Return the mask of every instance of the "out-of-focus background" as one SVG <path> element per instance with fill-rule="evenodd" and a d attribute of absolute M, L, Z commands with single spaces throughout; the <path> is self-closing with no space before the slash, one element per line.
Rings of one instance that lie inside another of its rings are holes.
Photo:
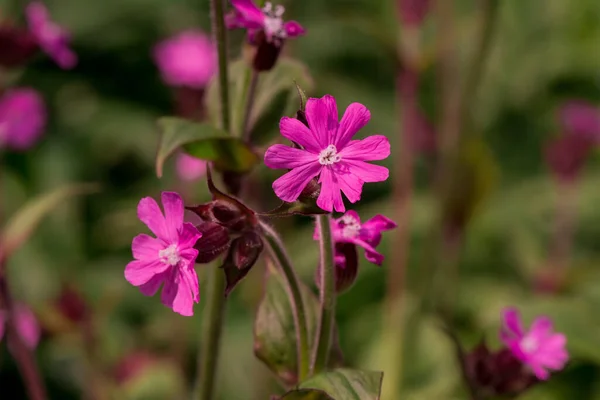
<path fill-rule="evenodd" d="M 154 159 L 157 146 L 156 118 L 175 112 L 174 91 L 164 84 L 150 54 L 156 42 L 191 27 L 210 29 L 207 0 L 46 0 L 53 19 L 70 30 L 79 62 L 74 70 L 62 71 L 47 57 L 39 54 L 26 68 L 0 74 L 2 84 L 36 87 L 47 102 L 49 120 L 43 139 L 26 152 L 2 152 L 2 222 L 30 198 L 69 182 L 98 182 L 102 191 L 66 202 L 47 217 L 28 243 L 9 261 L 8 271 L 15 298 L 31 306 L 43 329 L 36 355 L 52 399 L 81 399 L 91 369 L 107 399 L 186 399 L 194 373 L 205 301 L 195 306 L 195 317 L 183 318 L 162 305 L 158 297 L 147 298 L 124 280 L 123 269 L 131 259 L 131 238 L 147 229 L 136 217 L 136 203 L 144 196 L 157 196 L 161 190 L 178 190 L 192 203 L 209 199 L 204 180 L 185 182 L 178 179 L 171 159 L 162 180 L 155 176 Z M 583 166 L 567 178 L 557 176 L 560 162 L 548 162 L 547 148 L 565 133 L 558 110 L 573 98 L 600 105 L 600 3 L 596 0 L 503 0 L 500 5 L 490 54 L 475 98 L 467 103 L 474 120 L 466 134 L 471 136 L 470 165 L 476 173 L 465 175 L 459 201 L 477 203 L 461 237 L 455 312 L 460 336 L 468 349 L 484 338 L 497 348 L 502 307 L 519 305 L 528 323 L 535 315 L 546 314 L 554 319 L 557 330 L 567 333 L 572 360 L 565 371 L 521 397 L 530 400 L 600 400 L 600 163 L 593 147 Z M 315 81 L 311 96 L 335 95 L 340 111 L 355 100 L 371 109 L 372 119 L 361 135 L 379 133 L 389 136 L 394 155 L 381 163 L 393 169 L 400 149 L 400 115 L 396 91 L 399 26 L 394 1 L 388 0 L 286 0 L 286 15 L 302 23 L 309 34 L 287 43 L 285 53 L 306 63 Z M 337 300 L 341 348 L 349 365 L 385 371 L 384 385 L 396 385 L 401 380 L 397 352 L 400 331 L 384 331 L 386 276 L 399 265 L 393 261 L 394 233 L 387 233 L 380 248 L 387 258 L 381 269 L 362 260 L 356 285 Z M 263 400 L 281 391 L 271 373 L 253 355 L 252 323 L 262 291 L 264 268 L 261 262 L 231 295 L 228 302 L 219 378 L 220 400 Z M 402 400 L 464 399 L 453 347 L 434 319 L 424 318 L 417 327 L 407 327 L 418 338 L 404 352 Z M 414 302 L 412 282 L 418 282 L 436 202 L 432 189 L 433 157 L 426 145 L 414 151 L 415 182 L 410 214 L 408 293 L 403 299 L 408 310 Z M 318 254 L 311 219 L 298 217 L 278 223 L 300 276 L 312 286 Z M 418 96 L 424 119 L 435 125 L 439 102 L 435 56 L 435 25 L 429 17 L 422 29 L 422 47 L 432 55 L 422 68 Z M 456 18 L 456 60 L 464 75 L 479 34 L 476 1 L 460 0 Z M 396 172 L 387 182 L 366 185 L 357 209 L 365 220 L 379 213 L 395 218 L 398 200 L 392 195 Z M 25 399 L 15 364 L 4 341 L 0 347 L 0 398 Z M 280 173 L 261 166 L 252 175 L 264 211 L 278 204 L 269 185 Z M 78 302 L 93 313 L 85 335 L 64 314 Z M 1 0 L 0 17 L 21 23 L 23 1 Z M 230 35 L 232 58 L 238 58 L 243 33 Z M 574 152 L 565 145 L 557 149 L 567 161 Z M 204 266 L 198 266 L 203 297 Z M 564 271 L 564 279 L 556 279 L 557 271 Z"/>

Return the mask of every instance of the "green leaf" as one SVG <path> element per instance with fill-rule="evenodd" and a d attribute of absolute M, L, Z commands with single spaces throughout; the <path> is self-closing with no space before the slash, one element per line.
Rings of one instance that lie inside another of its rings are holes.
<path fill-rule="evenodd" d="M 1 240 L 0 255 L 6 258 L 20 247 L 32 234 L 35 230 L 37 226 L 46 215 L 55 208 L 63 204 L 69 198 L 77 195 L 88 194 L 96 191 L 100 188 L 94 184 L 74 184 L 62 187 L 48 193 L 43 194 L 31 200 L 22 207 L 7 223 L 1 234 Z"/>
<path fill-rule="evenodd" d="M 320 390 L 312 389 L 301 389 L 299 390 L 294 390 L 287 393 L 282 397 L 278 400 L 335 400 L 326 393 Z"/>
<path fill-rule="evenodd" d="M 156 173 L 158 177 L 162 176 L 164 163 L 174 152 L 181 148 L 191 155 L 203 160 L 212 161 L 217 169 L 225 171 L 242 172 L 248 172 L 259 160 L 258 155 L 239 139 L 231 136 L 226 132 L 207 123 L 197 123 L 174 117 L 165 117 L 158 120 L 160 135 L 159 145 L 156 160 Z"/>
<path fill-rule="evenodd" d="M 343 368 L 323 373 L 313 377 L 300 384 L 298 388 L 315 389 L 323 390 L 328 394 L 337 400 L 376 400 L 380 399 L 380 395 L 383 376 L 383 372 L 367 371 L 363 371 Z"/>
<path fill-rule="evenodd" d="M 297 343 L 292 310 L 287 293 L 285 280 L 274 267 L 270 266 L 267 277 L 264 296 L 259 306 L 254 325 L 254 353 L 261 360 L 278 376 L 286 383 L 293 384 L 297 382 Z M 308 328 L 309 347 L 315 338 L 319 305 L 318 299 L 306 285 L 301 284 L 300 288 L 304 302 Z M 338 343 L 334 342 L 329 365 L 340 365 L 342 357 Z"/>
<path fill-rule="evenodd" d="M 268 72 L 260 74 L 252 109 L 248 124 L 254 143 L 262 144 L 267 143 L 279 132 L 278 127 L 281 117 L 287 115 L 294 115 L 301 107 L 301 101 L 298 95 L 298 86 L 310 93 L 314 84 L 306 66 L 301 62 L 281 56 L 275 67 Z M 241 137 L 241 127 L 244 117 L 247 92 L 247 87 L 249 80 L 249 67 L 245 60 L 241 59 L 230 64 L 230 90 L 233 105 L 232 116 L 233 136 Z M 216 123 L 218 119 L 219 108 L 217 83 L 213 81 L 207 91 L 207 99 L 206 103 L 211 120 Z"/>

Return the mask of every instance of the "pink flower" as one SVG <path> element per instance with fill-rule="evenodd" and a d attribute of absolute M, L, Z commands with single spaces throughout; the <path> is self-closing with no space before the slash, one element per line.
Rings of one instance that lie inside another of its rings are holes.
<path fill-rule="evenodd" d="M 143 198 L 138 205 L 138 216 L 158 238 L 153 238 L 145 234 L 140 234 L 133 239 L 132 250 L 135 260 L 129 263 L 125 270 L 125 277 L 133 286 L 138 286 L 144 295 L 153 296 L 164 282 L 161 297 L 162 303 L 181 315 L 188 316 L 193 315 L 193 303 L 199 301 L 199 292 L 198 279 L 193 265 L 199 252 L 194 247 L 196 242 L 202 235 L 192 224 L 183 222 L 184 212 L 184 206 L 183 201 L 179 194 L 171 192 L 162 192 L 162 199 L 164 216 L 155 200 L 149 197 Z"/>
<path fill-rule="evenodd" d="M 16 330 L 25 345 L 31 349 L 34 349 L 38 344 L 41 334 L 37 320 L 33 312 L 26 306 L 22 304 L 15 304 L 15 324 Z M 0 311 L 0 340 L 2 339 L 6 330 L 6 325 L 8 316 L 6 311 Z"/>
<path fill-rule="evenodd" d="M 212 78 L 216 71 L 218 63 L 217 58 L 217 53 L 214 45 L 210 38 L 204 33 L 198 30 L 188 30 L 161 42 L 156 45 L 153 52 L 153 57 L 162 75 L 164 82 L 173 86 L 185 86 L 198 89 L 205 87 Z"/>
<path fill-rule="evenodd" d="M 381 265 L 384 259 L 383 255 L 377 252 L 375 248 L 378 246 L 382 238 L 382 232 L 396 228 L 397 224 L 390 219 L 382 215 L 377 215 L 362 224 L 357 212 L 352 210 L 345 213 L 342 217 L 332 220 L 332 232 L 335 244 L 339 244 L 344 243 L 356 245 L 365 249 L 365 256 L 368 261 L 377 265 Z M 343 266 L 344 255 L 336 251 L 336 264 Z M 319 240 L 320 234 L 316 228 L 313 236 L 315 240 Z"/>
<path fill-rule="evenodd" d="M 593 142 L 598 143 L 600 140 L 600 108 L 588 102 L 581 100 L 571 100 L 563 105 L 559 111 L 559 116 L 562 127 L 565 133 L 584 137 Z"/>
<path fill-rule="evenodd" d="M 77 55 L 70 49 L 69 45 L 71 40 L 70 35 L 64 28 L 55 23 L 51 20 L 47 9 L 43 3 L 38 1 L 34 1 L 29 4 L 26 9 L 26 16 L 30 30 L 41 48 L 45 52 L 63 69 L 71 69 L 77 64 Z"/>
<path fill-rule="evenodd" d="M 411 26 L 417 26 L 421 25 L 429 11 L 431 0 L 398 0 L 399 14 L 402 23 Z"/>
<path fill-rule="evenodd" d="M 8 91 L 0 100 L 0 147 L 5 146 L 17 150 L 24 150 L 30 148 L 36 142 L 43 132 L 46 122 L 46 111 L 44 102 L 41 96 L 34 89 L 28 88 L 19 88 Z"/>
<path fill-rule="evenodd" d="M 206 174 L 207 166 L 206 161 L 197 158 L 184 153 L 180 153 L 176 160 L 176 170 L 178 175 L 181 180 L 188 181 L 193 181 L 197 180 L 202 177 Z"/>
<path fill-rule="evenodd" d="M 353 103 L 348 107 L 339 123 L 337 107 L 334 97 L 329 94 L 320 99 L 311 98 L 307 101 L 306 108 L 307 127 L 297 119 L 285 117 L 280 120 L 280 133 L 288 139 L 302 146 L 303 150 L 279 144 L 271 146 L 265 154 L 265 164 L 272 169 L 292 169 L 273 183 L 273 188 L 277 196 L 284 201 L 289 202 L 295 201 L 309 182 L 318 175 L 321 188 L 317 204 L 322 210 L 345 212 L 345 207 L 342 199 L 341 192 L 353 203 L 360 199 L 364 182 L 384 182 L 389 176 L 388 168 L 367 163 L 366 161 L 386 159 L 390 153 L 389 139 L 382 135 L 374 135 L 361 140 L 352 140 L 353 136 L 370 121 L 370 112 L 363 104 Z"/>
<path fill-rule="evenodd" d="M 566 344 L 566 339 L 565 335 L 558 333 L 554 333 L 552 321 L 546 317 L 539 317 L 535 319 L 529 331 L 525 332 L 523 329 L 521 319 L 517 310 L 513 308 L 508 308 L 503 311 L 504 317 L 504 325 L 500 334 L 501 339 L 509 349 L 520 361 L 529 366 L 538 379 L 546 381 L 549 377 L 549 370 L 557 371 L 563 368 L 569 357 L 565 348 Z"/>
<path fill-rule="evenodd" d="M 304 28 L 296 21 L 292 21 L 284 22 L 282 17 L 286 9 L 281 5 L 273 6 L 271 2 L 266 2 L 262 10 L 250 0 L 230 0 L 236 11 L 226 17 L 226 22 L 228 29 L 244 28 L 248 30 L 248 36 L 252 42 L 254 36 L 258 31 L 263 30 L 268 41 L 280 45 L 283 40 L 287 38 L 303 35 L 305 32 Z"/>
<path fill-rule="evenodd" d="M 546 161 L 557 179 L 564 182 L 570 182 L 576 179 L 582 171 L 588 156 L 592 148 L 592 144 L 588 137 L 576 135 L 568 135 L 564 136 L 560 136 L 550 141 L 546 146 L 545 151 Z"/>

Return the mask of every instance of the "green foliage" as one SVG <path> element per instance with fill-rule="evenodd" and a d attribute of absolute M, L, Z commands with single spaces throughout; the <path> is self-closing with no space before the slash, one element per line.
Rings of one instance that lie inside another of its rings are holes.
<path fill-rule="evenodd" d="M 381 386 L 383 377 L 383 372 L 377 372 L 363 371 L 348 369 L 338 369 L 317 375 L 303 382 L 298 386 L 301 388 L 307 388 L 324 390 L 328 394 L 337 400 L 378 400 L 380 397 Z"/>

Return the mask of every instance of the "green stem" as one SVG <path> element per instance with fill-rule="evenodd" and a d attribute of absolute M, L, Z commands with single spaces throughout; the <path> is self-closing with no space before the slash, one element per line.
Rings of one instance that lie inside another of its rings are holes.
<path fill-rule="evenodd" d="M 211 0 L 212 28 L 215 42 L 217 42 L 219 71 L 219 83 L 221 110 L 221 120 L 222 128 L 229 133 L 230 130 L 230 118 L 229 95 L 228 61 L 227 58 L 227 32 L 224 20 L 224 4 L 223 0 Z"/>
<path fill-rule="evenodd" d="M 287 283 L 288 294 L 293 313 L 297 342 L 298 376 L 299 381 L 303 381 L 308 376 L 310 351 L 308 341 L 308 333 L 306 313 L 300 289 L 300 283 L 294 271 L 291 261 L 283 243 L 277 234 L 271 227 L 266 224 L 261 222 L 261 226 L 267 246 L 267 250 L 280 268 L 283 273 Z"/>
<path fill-rule="evenodd" d="M 218 359 L 223 322 L 224 317 L 225 303 L 224 289 L 225 285 L 224 275 L 220 269 L 214 268 L 214 264 L 210 270 L 210 274 L 208 278 L 208 301 L 205 318 L 199 358 L 199 372 L 196 384 L 197 399 L 202 400 L 210 400 L 214 398 L 214 392 L 216 373 L 218 366 Z"/>
<path fill-rule="evenodd" d="M 251 138 L 251 129 L 249 128 L 249 124 L 253 105 L 256 94 L 256 91 L 259 79 L 259 72 L 254 69 L 252 69 L 249 88 L 246 98 L 246 104 L 243 122 L 242 127 L 242 138 L 245 142 L 249 143 Z"/>
<path fill-rule="evenodd" d="M 320 310 L 320 315 L 315 345 L 312 360 L 311 373 L 316 374 L 326 368 L 331 347 L 335 317 L 336 294 L 335 289 L 335 270 L 333 245 L 333 241 L 330 222 L 330 215 L 318 215 L 317 221 L 320 237 Z"/>
<path fill-rule="evenodd" d="M 225 278 L 221 270 L 212 266 L 208 279 L 208 297 L 204 322 L 202 341 L 200 348 L 196 386 L 197 400 L 213 400 L 218 363 L 221 336 L 225 310 L 225 298 L 224 294 Z M 211 0 L 212 31 L 218 49 L 221 125 L 225 131 L 230 132 L 230 116 L 227 48 L 227 33 L 224 20 L 224 0 Z"/>

